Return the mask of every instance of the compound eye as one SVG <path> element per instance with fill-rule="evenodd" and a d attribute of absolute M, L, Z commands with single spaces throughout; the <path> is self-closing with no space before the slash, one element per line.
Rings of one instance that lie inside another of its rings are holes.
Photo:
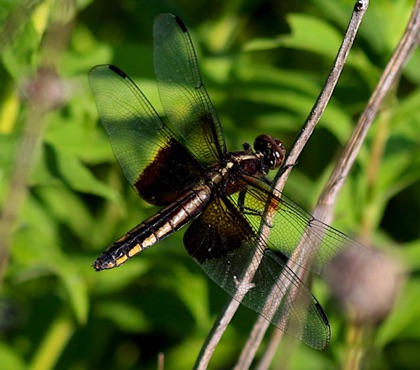
<path fill-rule="evenodd" d="M 283 145 L 281 141 L 274 139 L 271 135 L 264 134 L 257 137 L 254 143 L 254 148 L 256 152 L 260 152 L 263 156 L 263 160 L 265 165 L 270 169 L 274 169 L 279 168 L 282 164 L 285 158 L 286 150 Z"/>

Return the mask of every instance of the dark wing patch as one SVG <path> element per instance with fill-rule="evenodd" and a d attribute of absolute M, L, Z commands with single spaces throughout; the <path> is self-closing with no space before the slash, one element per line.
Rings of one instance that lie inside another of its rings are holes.
<path fill-rule="evenodd" d="M 188 252 L 197 262 L 202 263 L 208 260 L 214 260 L 226 255 L 231 251 L 240 247 L 245 240 L 253 237 L 254 233 L 252 229 L 238 208 L 226 197 L 221 197 L 214 200 L 208 206 L 199 217 L 192 222 L 184 236 L 184 243 Z"/>
<path fill-rule="evenodd" d="M 135 182 L 134 187 L 143 198 L 149 203 L 161 206 L 170 204 L 183 196 L 187 190 L 198 184 L 201 178 L 201 174 L 204 170 L 184 147 L 172 137 L 165 146 L 160 148 L 152 162 L 146 167 Z"/>

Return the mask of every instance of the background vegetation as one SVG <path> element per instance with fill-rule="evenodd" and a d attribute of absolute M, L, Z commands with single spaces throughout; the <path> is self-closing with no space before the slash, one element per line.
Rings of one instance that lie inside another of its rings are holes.
<path fill-rule="evenodd" d="M 152 52 L 152 22 L 159 13 L 171 12 L 181 16 L 192 34 L 204 80 L 223 125 L 229 149 L 237 150 L 263 132 L 281 138 L 290 147 L 316 98 L 330 69 L 353 7 L 352 0 L 322 0 L 286 2 L 277 0 L 231 1 L 180 0 L 170 1 L 72 1 L 0 0 L 0 200 L 2 205 L 1 234 L 3 277 L 0 293 L 0 369 L 156 369 L 158 352 L 165 355 L 165 369 L 191 369 L 204 340 L 227 297 L 187 255 L 182 245 L 182 231 L 116 270 L 96 274 L 90 265 L 106 246 L 156 210 L 137 197 L 121 174 L 98 116 L 87 82 L 87 72 L 96 64 L 113 63 L 129 74 L 161 113 L 153 69 Z M 409 278 L 390 317 L 372 330 L 364 343 L 363 366 L 372 369 L 415 369 L 419 368 L 420 324 L 420 164 L 420 51 L 416 51 L 389 97 L 367 139 L 339 201 L 334 226 L 394 252 L 405 264 Z M 311 210 L 337 156 L 351 132 L 404 29 L 414 2 L 410 0 L 385 0 L 372 2 L 336 91 L 323 118 L 289 178 L 285 193 L 306 209 Z M 291 355 L 286 342 L 278 349 L 273 367 L 282 365 L 292 369 L 331 369 L 340 367 L 346 354 L 347 324 L 321 283 L 316 293 L 331 319 L 333 335 L 330 347 L 321 353 L 300 344 Z M 212 359 L 212 369 L 232 368 L 257 314 L 241 308 Z"/>

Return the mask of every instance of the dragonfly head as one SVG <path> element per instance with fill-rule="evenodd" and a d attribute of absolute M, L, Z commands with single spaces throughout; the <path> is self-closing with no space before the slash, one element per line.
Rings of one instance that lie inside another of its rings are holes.
<path fill-rule="evenodd" d="M 272 136 L 265 134 L 259 136 L 255 139 L 254 146 L 254 150 L 262 154 L 264 164 L 271 170 L 278 168 L 281 166 L 285 158 L 286 150 L 281 141 L 274 139 Z"/>

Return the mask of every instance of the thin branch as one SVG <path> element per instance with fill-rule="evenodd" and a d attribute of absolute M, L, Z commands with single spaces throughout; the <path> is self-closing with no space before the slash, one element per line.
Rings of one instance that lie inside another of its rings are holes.
<path fill-rule="evenodd" d="M 386 95 L 390 89 L 396 82 L 404 66 L 420 42 L 420 0 L 417 0 L 413 9 L 411 17 L 399 43 L 381 77 L 367 105 L 347 146 L 344 150 L 334 170 L 319 199 L 313 214 L 317 219 L 327 223 L 331 221 L 336 200 L 339 192 L 344 184 L 346 179 L 369 129 Z M 261 360 L 261 364 L 270 364 L 272 356 L 274 355 L 274 351 L 268 351 Z M 269 348 L 272 348 L 280 342 L 279 336 L 273 336 L 272 340 L 276 343 L 269 343 Z M 259 370 L 267 368 L 263 366 L 258 366 Z M 265 320 L 261 318 L 258 320 Z"/>
<path fill-rule="evenodd" d="M 369 4 L 369 0 L 358 0 L 355 4 L 351 18 L 342 43 L 339 49 L 336 59 L 324 86 L 300 133 L 288 154 L 285 165 L 287 169 L 285 174 L 278 173 L 276 180 L 277 180 L 275 188 L 281 191 L 284 187 L 287 180 L 288 175 L 310 137 L 325 110 L 334 90 L 346 62 L 348 55 L 353 44 L 362 20 Z"/>
<path fill-rule="evenodd" d="M 297 162 L 298 157 L 309 139 L 327 106 L 344 67 L 351 48 L 353 44 L 362 20 L 369 4 L 368 0 L 364 1 L 357 1 L 354 7 L 352 15 L 342 43 L 338 51 L 336 59 L 324 86 L 301 131 L 290 151 L 285 163 L 286 169 L 285 173 L 279 173 L 276 177 L 276 189 L 282 191 L 285 185 L 293 164 Z M 270 323 L 263 316 L 259 316 L 256 323 L 236 365 L 235 370 L 248 369 L 250 366 L 261 341 Z M 295 264 L 291 263 L 287 265 L 302 281 L 306 280 L 307 270 L 300 267 Z M 299 255 L 304 255 L 303 249 L 308 249 L 306 243 L 302 242 L 296 248 L 290 260 L 303 260 Z M 311 264 L 311 258 L 316 252 L 317 246 L 309 246 L 312 248 L 311 253 L 307 253 L 306 265 Z M 278 344 L 282 337 L 283 331 L 275 337 Z M 269 364 L 272 360 L 264 357 L 262 360 L 264 364 Z M 269 299 L 267 304 L 276 304 L 273 300 Z M 282 273 L 277 280 L 281 281 L 284 278 Z M 271 356 L 275 352 L 269 351 L 266 356 Z M 254 337 L 257 337 L 260 341 L 250 340 Z M 293 295 L 298 294 L 298 291 L 293 291 Z M 260 363 L 260 368 L 263 368 Z"/>
<path fill-rule="evenodd" d="M 403 68 L 420 42 L 420 0 L 416 0 L 410 19 L 402 37 L 380 79 L 366 107 L 359 120 L 356 128 L 351 138 L 322 193 L 315 209 L 314 215 L 320 219 L 329 222 L 332 218 L 335 202 L 347 176 L 352 166 L 369 129 L 381 106 L 386 96 L 392 87 L 395 86 Z M 346 354 L 344 368 L 358 368 L 362 353 L 362 349 L 358 343 L 363 327 L 356 325 L 350 325 L 349 332 L 355 335 L 347 337 Z"/>
<path fill-rule="evenodd" d="M 284 186 L 291 169 L 290 164 L 294 164 L 313 131 L 316 125 L 325 109 L 328 102 L 336 85 L 359 27 L 364 14 L 368 6 L 368 0 L 356 2 L 351 20 L 344 40 L 340 48 L 336 59 L 325 86 L 311 112 L 285 163 L 286 169 L 283 173 L 278 172 L 276 187 L 278 191 L 282 190 Z M 264 253 L 257 253 L 264 250 L 263 240 L 267 240 L 268 233 L 270 232 L 268 225 L 273 214 L 267 214 L 267 220 L 261 228 L 260 244 L 256 249 L 254 256 L 248 266 L 244 277 L 242 277 L 238 287 L 237 294 L 229 300 L 215 323 L 200 352 L 195 367 L 197 369 L 206 369 L 214 351 L 223 334 L 238 308 L 240 303 L 252 285 L 252 279 L 261 261 Z M 236 368 L 248 368 L 254 356 L 259 343 L 265 331 L 264 326 L 268 327 L 268 320 L 262 319 L 267 322 L 260 325 L 260 334 L 256 333 L 255 337 L 251 334 L 252 341 L 245 348 Z"/>
<path fill-rule="evenodd" d="M 383 102 L 386 95 L 390 89 L 396 82 L 404 66 L 419 43 L 420 33 L 420 1 L 416 0 L 411 17 L 399 43 L 393 54 L 380 79 L 366 107 L 359 120 L 356 128 L 348 144 L 344 150 L 319 199 L 314 213 L 315 217 L 322 221 L 328 222 L 332 219 L 333 207 L 336 201 L 338 194 L 341 189 L 356 158 L 368 131 Z"/>

